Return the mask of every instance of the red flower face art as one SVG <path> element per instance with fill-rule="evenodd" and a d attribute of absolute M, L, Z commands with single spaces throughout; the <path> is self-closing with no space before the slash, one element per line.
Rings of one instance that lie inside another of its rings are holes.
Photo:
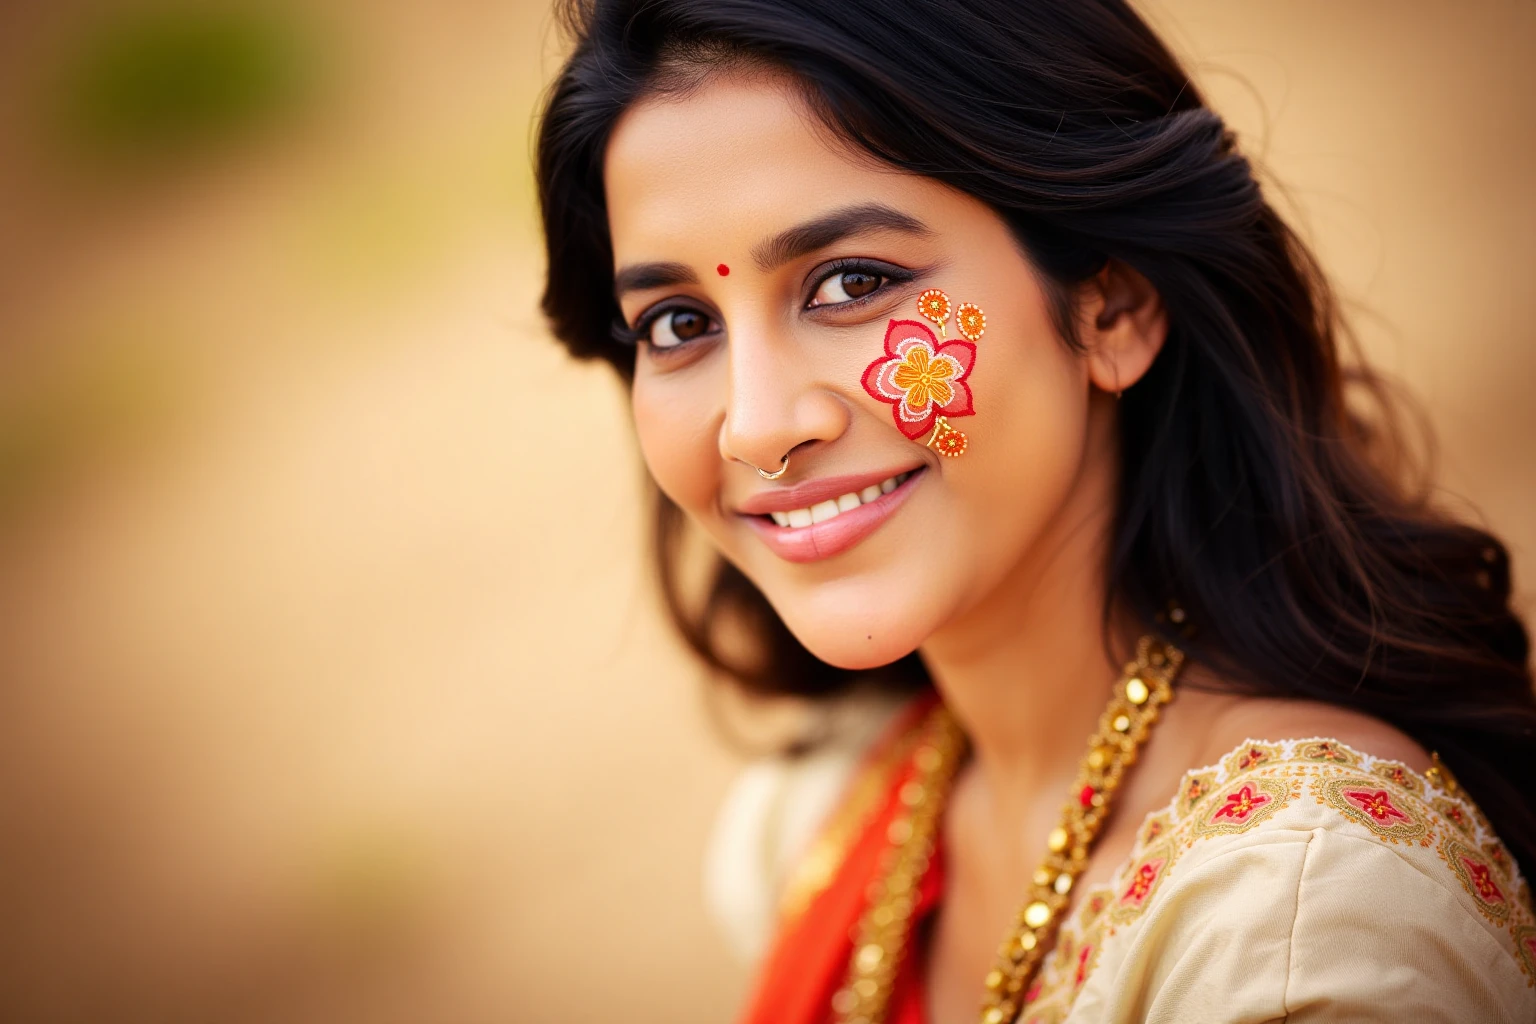
<path fill-rule="evenodd" d="M 885 354 L 867 366 L 862 378 L 862 386 L 872 397 L 892 405 L 894 422 L 905 437 L 916 440 L 933 430 L 938 419 L 974 415 L 972 394 L 966 381 L 974 365 L 976 346 L 968 341 L 941 341 L 925 324 L 910 320 L 890 320 L 884 340 Z M 964 440 L 959 443 L 960 452 L 964 450 Z"/>

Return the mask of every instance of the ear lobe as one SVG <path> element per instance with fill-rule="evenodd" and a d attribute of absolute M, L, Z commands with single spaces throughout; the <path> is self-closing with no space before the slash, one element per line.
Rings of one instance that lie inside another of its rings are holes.
<path fill-rule="evenodd" d="M 1087 355 L 1090 380 L 1100 389 L 1117 395 L 1144 375 L 1161 349 L 1167 334 L 1167 316 L 1160 295 L 1146 277 L 1127 264 L 1112 260 L 1083 287 L 1080 328 Z"/>

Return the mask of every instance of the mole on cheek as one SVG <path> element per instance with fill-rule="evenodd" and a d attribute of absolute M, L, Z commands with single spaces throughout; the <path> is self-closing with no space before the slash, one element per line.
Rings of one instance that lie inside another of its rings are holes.
<path fill-rule="evenodd" d="M 726 264 L 722 263 L 717 266 L 717 273 L 723 277 L 729 275 L 730 269 Z"/>

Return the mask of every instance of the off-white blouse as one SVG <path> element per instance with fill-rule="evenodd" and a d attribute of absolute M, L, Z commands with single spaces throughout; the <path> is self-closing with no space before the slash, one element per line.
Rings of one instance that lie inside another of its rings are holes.
<path fill-rule="evenodd" d="M 1145 818 L 1134 848 L 1109 885 L 1081 892 L 1021 1018 L 1027 1024 L 1230 1024 L 1268 1022 L 1458 1022 L 1536 1024 L 1536 927 L 1526 882 L 1479 810 L 1447 777 L 1428 777 L 1329 739 L 1246 741 L 1215 765 L 1186 773 L 1168 807 Z M 707 861 L 707 892 L 716 915 L 744 953 L 760 949 L 773 925 L 770 907 L 820 816 L 833 805 L 857 762 L 857 751 L 844 747 L 797 765 L 751 768 L 721 812 Z"/>

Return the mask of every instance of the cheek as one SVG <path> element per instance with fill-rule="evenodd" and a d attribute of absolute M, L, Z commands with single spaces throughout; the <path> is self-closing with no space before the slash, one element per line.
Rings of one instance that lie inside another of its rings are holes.
<path fill-rule="evenodd" d="M 982 576 L 1001 575 L 1036 544 L 1072 494 L 1088 458 L 1088 386 L 1085 362 L 1059 339 L 1044 310 L 1021 304 L 1012 330 L 989 334 L 979 345 L 997 342 L 978 353 L 974 445 L 954 476 L 968 528 L 961 533 L 969 550 L 961 560 Z"/>
<path fill-rule="evenodd" d="M 719 492 L 721 462 L 717 442 L 719 420 L 707 381 L 697 374 L 692 377 L 660 375 L 647 372 L 642 365 L 638 366 L 630 400 L 641 453 L 652 475 L 664 494 L 691 516 L 702 521 L 717 514 L 715 499 Z"/>
<path fill-rule="evenodd" d="M 1069 486 L 1085 454 L 1089 391 L 1084 362 L 1053 335 L 1039 338 L 1005 369 L 1010 385 L 997 396 L 996 419 L 1008 440 L 998 453 L 997 473 L 989 478 L 988 484 L 1018 499 L 1047 504 Z"/>

